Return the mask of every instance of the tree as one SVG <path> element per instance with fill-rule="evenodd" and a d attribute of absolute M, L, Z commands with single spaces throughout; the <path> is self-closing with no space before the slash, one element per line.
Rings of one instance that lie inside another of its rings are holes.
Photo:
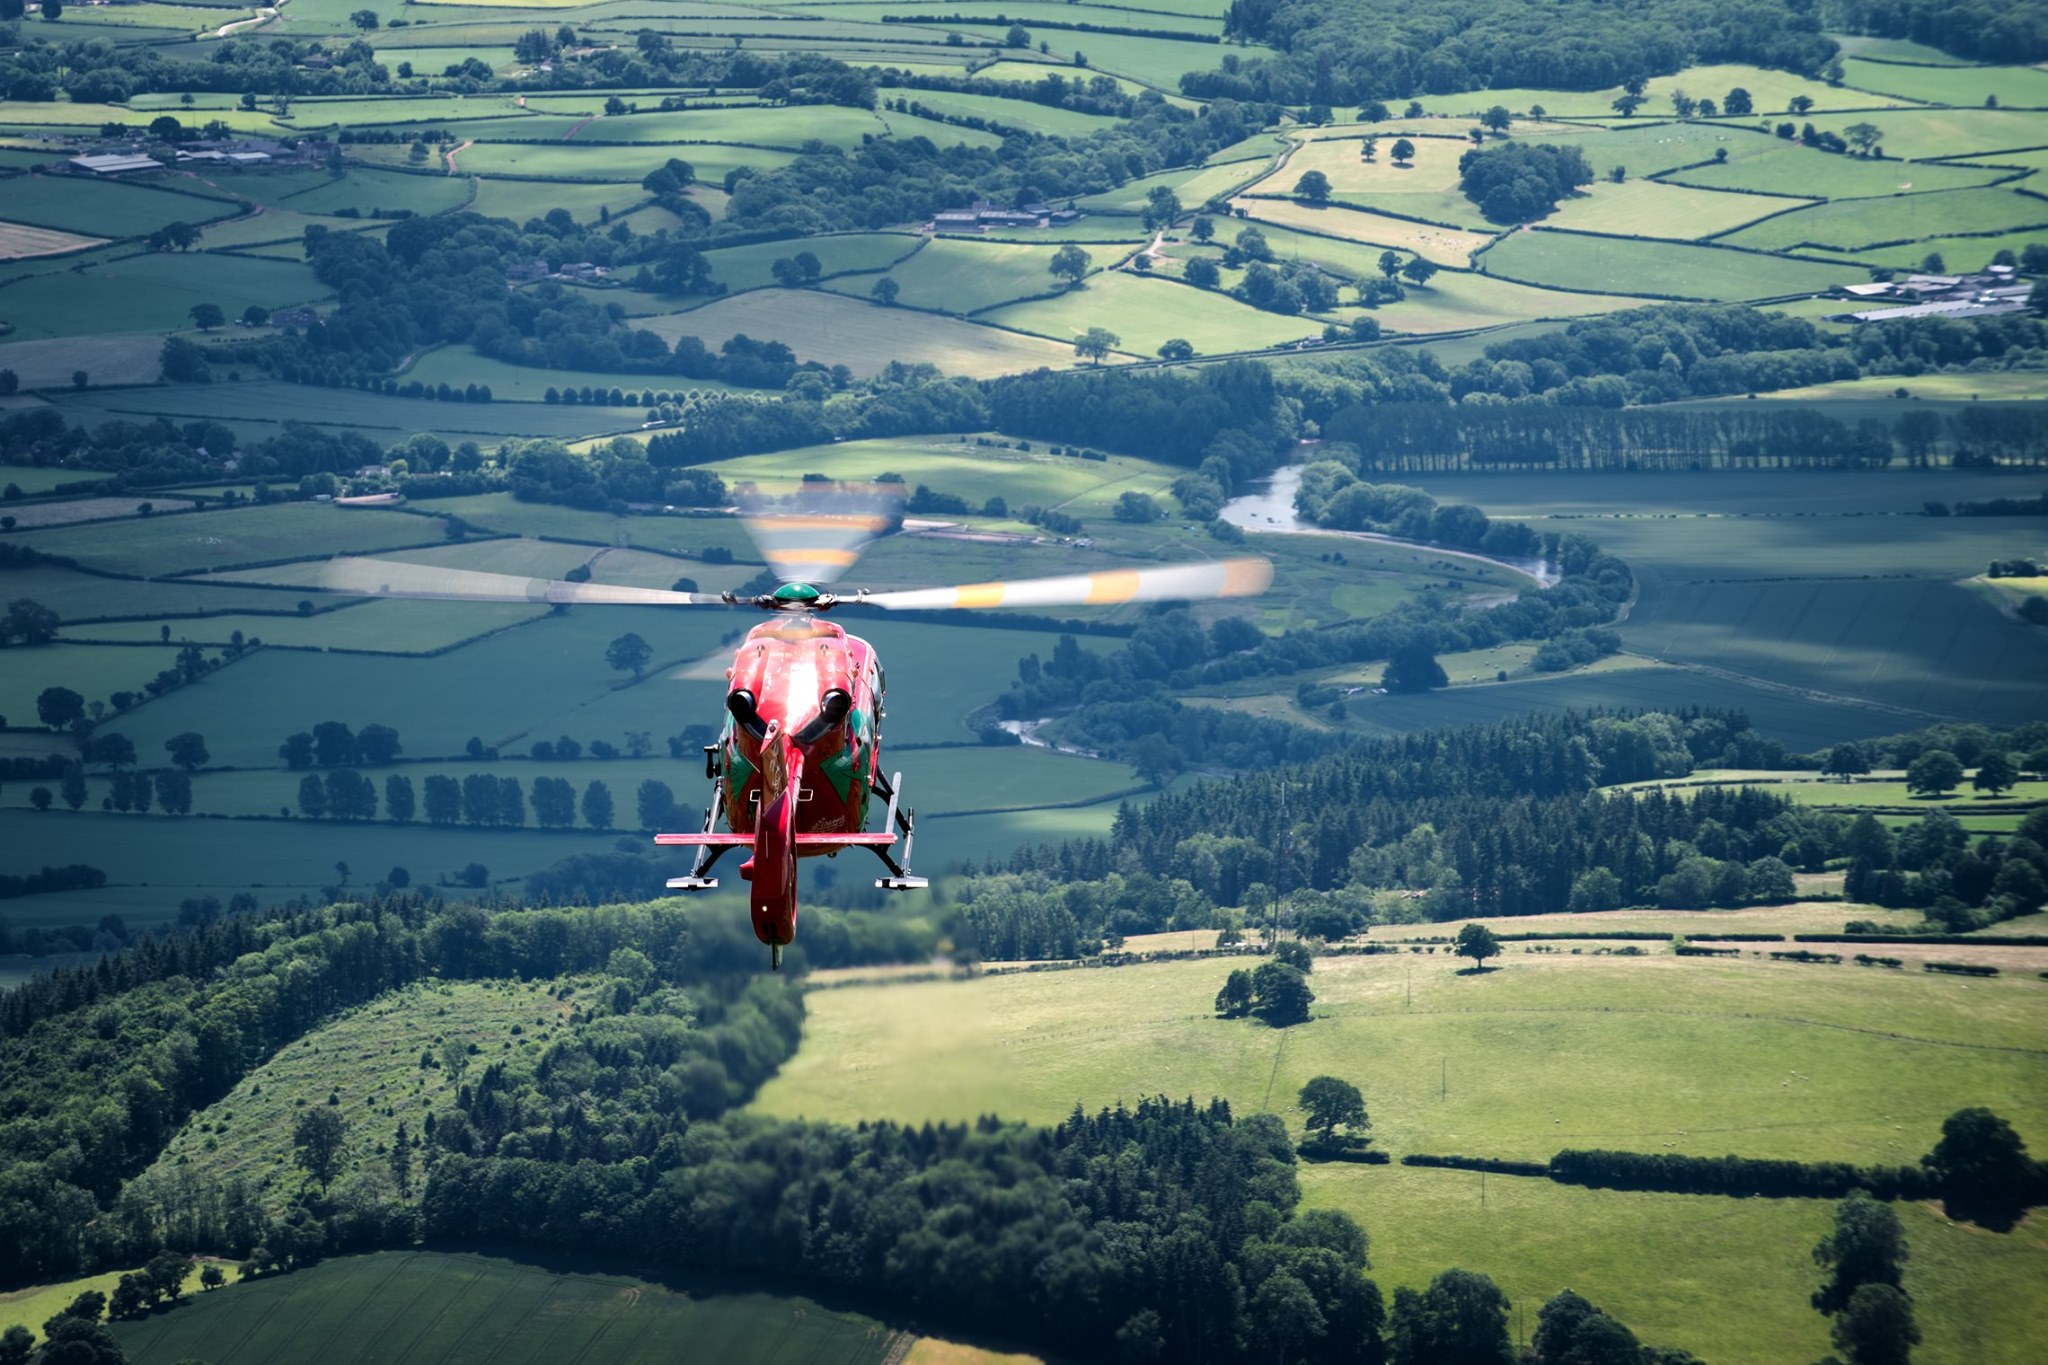
<path fill-rule="evenodd" d="M 586 786 L 581 799 L 581 811 L 585 824 L 595 830 L 608 830 L 612 828 L 614 817 L 614 804 L 609 788 L 603 781 L 593 780 Z"/>
<path fill-rule="evenodd" d="M 413 1152 L 414 1145 L 406 1124 L 401 1121 L 396 1132 L 389 1155 L 389 1166 L 401 1199 L 410 1198 Z"/>
<path fill-rule="evenodd" d="M 311 819 L 319 819 L 327 813 L 327 793 L 325 784 L 319 775 L 308 773 L 302 780 L 298 790 L 297 805 L 302 816 Z"/>
<path fill-rule="evenodd" d="M 85 713 L 85 700 L 79 693 L 60 686 L 53 686 L 43 690 L 37 697 L 37 712 L 40 722 L 53 730 L 62 730 L 83 719 Z"/>
<path fill-rule="evenodd" d="M 1340 1078 L 1324 1075 L 1313 1078 L 1302 1087 L 1298 1099 L 1306 1127 L 1319 1131 L 1321 1141 L 1328 1143 L 1334 1140 L 1335 1130 L 1340 1125 L 1353 1130 L 1371 1127 L 1361 1092 L 1356 1086 Z"/>
<path fill-rule="evenodd" d="M 1460 929 L 1454 948 L 1458 956 L 1473 958 L 1476 970 L 1484 970 L 1484 960 L 1501 954 L 1502 948 L 1496 936 L 1487 926 L 1476 922 L 1467 922 Z"/>
<path fill-rule="evenodd" d="M 2019 771 L 2009 754 L 2002 752 L 1992 752 L 1981 759 L 1978 769 L 1972 780 L 1972 786 L 1976 790 L 1989 792 L 1994 797 L 2017 784 L 2020 779 Z"/>
<path fill-rule="evenodd" d="M 1958 759 L 1946 750 L 1935 749 L 1922 752 L 1907 768 L 1906 783 L 1910 793 L 1938 796 L 1956 787 L 1963 778 L 1964 770 Z"/>
<path fill-rule="evenodd" d="M 49 1331 L 41 1354 L 37 1358 L 39 1365 L 122 1365 L 126 1358 L 119 1345 L 103 1325 L 75 1318 L 64 1318 Z M 58 0 L 45 0 L 42 7 L 46 18 L 54 18 L 50 10 L 62 10 Z"/>
<path fill-rule="evenodd" d="M 1624 118 L 1631 117 L 1645 102 L 1644 97 L 1639 94 L 1625 93 L 1611 102 L 1611 107 L 1621 114 Z"/>
<path fill-rule="evenodd" d="M 1391 281 L 1400 273 L 1402 263 L 1399 254 L 1392 250 L 1385 250 L 1380 255 L 1377 262 L 1378 268 L 1383 277 Z"/>
<path fill-rule="evenodd" d="M 900 294 L 900 285 L 891 278 L 885 276 L 875 282 L 870 291 L 871 298 L 885 306 L 894 306 Z"/>
<path fill-rule="evenodd" d="M 372 722 L 354 736 L 355 761 L 368 765 L 381 766 L 393 763 L 403 750 L 399 735 L 395 728 Z"/>
<path fill-rule="evenodd" d="M 203 1288 L 210 1291 L 225 1286 L 226 1276 L 219 1264 L 210 1261 L 200 1269 L 200 1280 Z"/>
<path fill-rule="evenodd" d="M 1188 260 L 1183 270 L 1183 281 L 1198 288 L 1214 289 L 1220 281 L 1220 270 L 1215 262 L 1204 257 L 1196 257 Z"/>
<path fill-rule="evenodd" d="M 1069 243 L 1059 248 L 1049 262 L 1048 270 L 1054 277 L 1065 281 L 1068 287 L 1076 286 L 1089 271 L 1093 260 L 1090 254 L 1079 246 Z"/>
<path fill-rule="evenodd" d="M 1511 125 L 1512 115 L 1506 107 L 1497 104 L 1486 110 L 1481 116 L 1481 123 L 1488 129 L 1497 133 L 1505 133 Z"/>
<path fill-rule="evenodd" d="M 1788 111 L 1797 116 L 1802 116 L 1812 109 L 1815 102 L 1812 97 L 1801 95 L 1793 97 L 1788 103 Z"/>
<path fill-rule="evenodd" d="M 1253 1013 L 1273 1027 L 1284 1027 L 1307 1020 L 1310 1006 L 1315 998 L 1302 971 L 1281 962 L 1268 960 L 1252 972 Z"/>
<path fill-rule="evenodd" d="M 1398 1287 L 1390 1320 L 1389 1365 L 1509 1365 L 1515 1358 L 1508 1334 L 1507 1312 L 1510 1301 L 1486 1275 L 1454 1268 L 1439 1273 L 1426 1291 Z"/>
<path fill-rule="evenodd" d="M 1859 154 L 1868 157 L 1881 141 L 1884 131 L 1877 126 L 1868 122 L 1859 122 L 1843 128 L 1843 135 Z"/>
<path fill-rule="evenodd" d="M 1867 753 L 1859 743 L 1847 742 L 1833 746 L 1828 752 L 1822 764 L 1822 775 L 1840 777 L 1845 781 L 1854 776 L 1871 772 L 1871 764 Z"/>
<path fill-rule="evenodd" d="M 63 6 L 60 0 L 41 0 L 39 8 L 44 20 L 54 22 L 62 18 Z"/>
<path fill-rule="evenodd" d="M 1416 153 L 1415 143 L 1406 138 L 1400 138 L 1393 143 L 1391 150 L 1392 157 L 1397 165 L 1408 164 L 1412 161 Z"/>
<path fill-rule="evenodd" d="M 611 641 L 606 650 L 605 660 L 613 670 L 632 673 L 637 680 L 652 658 L 652 647 L 636 633 L 627 633 Z"/>
<path fill-rule="evenodd" d="M 646 779 L 638 787 L 636 804 L 640 824 L 643 830 L 657 831 L 675 822 L 676 809 L 673 791 L 668 785 L 656 779 Z"/>
<path fill-rule="evenodd" d="M 1389 693 L 1408 693 L 1425 691 L 1448 685 L 1448 676 L 1427 646 L 1411 644 L 1394 649 L 1383 671 L 1381 685 Z"/>
<path fill-rule="evenodd" d="M 1927 253 L 1922 260 L 1920 269 L 1923 273 L 1940 275 L 1946 272 L 1945 258 L 1939 251 Z"/>
<path fill-rule="evenodd" d="M 1846 1359 L 1848 1365 L 1909 1365 L 1912 1349 L 1922 1340 L 1908 1295 L 1893 1284 L 1865 1284 L 1852 1295 L 1831 1328 L 1831 1342 Z"/>
<path fill-rule="evenodd" d="M 1120 336 L 1099 326 L 1092 326 L 1074 341 L 1074 351 L 1077 358 L 1087 358 L 1098 366 L 1106 356 L 1120 344 Z"/>
<path fill-rule="evenodd" d="M 325 1191 L 340 1168 L 346 1147 L 347 1123 L 339 1109 L 330 1105 L 312 1105 L 300 1113 L 293 1126 L 292 1140 L 297 1164 Z"/>
<path fill-rule="evenodd" d="M 1198 216 L 1193 221 L 1190 228 L 1190 235 L 1196 242 L 1205 244 L 1212 240 L 1215 230 L 1213 221 L 1205 216 Z"/>
<path fill-rule="evenodd" d="M 1402 276 L 1418 287 L 1424 287 L 1427 283 L 1440 269 L 1437 265 L 1420 256 L 1416 256 L 1405 263 L 1401 268 Z"/>
<path fill-rule="evenodd" d="M 188 772 L 205 766 L 210 758 L 203 736 L 195 732 L 186 732 L 174 736 L 165 742 L 164 746 L 174 764 Z"/>
<path fill-rule="evenodd" d="M 1732 87 L 1724 98 L 1721 107 L 1727 116 L 1748 116 L 1754 113 L 1752 95 L 1744 87 Z"/>
<path fill-rule="evenodd" d="M 59 613 L 31 599 L 21 598 L 10 603 L 4 616 L 0 616 L 0 646 L 15 643 L 34 645 L 50 643 L 58 634 L 62 619 Z"/>
<path fill-rule="evenodd" d="M 1331 193 L 1331 184 L 1326 174 L 1318 170 L 1312 170 L 1303 174 L 1297 181 L 1293 192 L 1296 197 L 1318 205 L 1327 203 Z"/>
<path fill-rule="evenodd" d="M 2024 1198 L 2033 1178 L 2034 1163 L 2028 1157 L 2026 1146 L 2009 1122 L 1984 1107 L 1971 1107 L 1954 1112 L 1944 1121 L 1940 1139 L 1921 1162 L 1949 1198 L 1964 1204 L 2010 1205 Z"/>
<path fill-rule="evenodd" d="M 79 810 L 87 798 L 87 788 L 81 763 L 68 764 L 59 778 L 59 796 L 73 812 Z"/>
<path fill-rule="evenodd" d="M 1028 48 L 1031 40 L 1028 32 L 1022 25 L 1012 25 L 1005 34 L 1005 46 L 1012 49 L 1021 49 Z"/>
<path fill-rule="evenodd" d="M 1195 353 L 1194 347 L 1186 339 L 1174 338 L 1161 344 L 1156 353 L 1162 358 L 1171 361 L 1182 361 L 1192 358 Z"/>
<path fill-rule="evenodd" d="M 350 21 L 358 30 L 366 32 L 376 30 L 379 25 L 379 17 L 374 11 L 366 9 L 359 9 L 351 13 Z"/>
<path fill-rule="evenodd" d="M 1223 1018 L 1241 1018 L 1250 1012 L 1253 998 L 1252 973 L 1246 969 L 1239 968 L 1232 971 L 1215 998 L 1215 1012 Z"/>
<path fill-rule="evenodd" d="M 1827 1315 L 1841 1310 L 1860 1287 L 1877 1284 L 1897 1287 L 1901 1282 L 1904 1264 L 1909 1257 L 1902 1225 L 1891 1205 L 1873 1199 L 1866 1190 L 1857 1189 L 1837 1207 L 1833 1229 L 1812 1249 L 1814 1263 L 1831 1272 L 1828 1282 L 1810 1296 L 1814 1308 Z"/>

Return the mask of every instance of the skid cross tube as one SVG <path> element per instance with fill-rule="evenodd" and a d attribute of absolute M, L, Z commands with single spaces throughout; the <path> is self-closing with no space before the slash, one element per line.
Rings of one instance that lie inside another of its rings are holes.
<path fill-rule="evenodd" d="M 665 888 L 683 890 L 714 890 L 718 885 L 717 879 L 706 875 L 730 845 L 716 844 L 699 846 L 690 874 L 683 877 L 667 879 Z M 722 802 L 724 779 L 722 775 L 714 778 L 712 797 L 705 814 L 702 833 L 707 835 L 712 833 Z"/>

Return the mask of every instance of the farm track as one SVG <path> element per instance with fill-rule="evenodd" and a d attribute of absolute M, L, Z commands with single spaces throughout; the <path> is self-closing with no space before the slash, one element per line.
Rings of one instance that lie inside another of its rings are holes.
<path fill-rule="evenodd" d="M 454 176 L 459 174 L 456 159 L 458 154 L 476 144 L 474 139 L 468 139 L 443 154 L 448 176 Z"/>

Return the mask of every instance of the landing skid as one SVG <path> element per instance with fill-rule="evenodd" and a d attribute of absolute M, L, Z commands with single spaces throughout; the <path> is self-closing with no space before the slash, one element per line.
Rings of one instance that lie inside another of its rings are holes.
<path fill-rule="evenodd" d="M 718 859 L 733 844 L 700 844 L 690 873 L 684 876 L 665 880 L 665 888 L 684 891 L 698 891 L 717 889 L 719 880 L 706 875 Z M 711 835 L 723 803 L 724 780 L 722 776 L 714 776 L 712 798 L 706 810 L 701 831 L 702 835 Z"/>
<path fill-rule="evenodd" d="M 902 780 L 901 772 L 896 772 L 886 785 L 878 782 L 872 786 L 875 793 L 886 797 L 888 805 L 884 823 L 884 832 L 900 831 L 903 837 L 902 859 L 900 864 L 885 847 L 869 846 L 889 871 L 889 875 L 875 881 L 876 889 L 895 890 L 925 889 L 929 884 L 928 878 L 910 875 L 910 863 L 914 837 L 914 809 L 898 810 L 898 796 Z"/>

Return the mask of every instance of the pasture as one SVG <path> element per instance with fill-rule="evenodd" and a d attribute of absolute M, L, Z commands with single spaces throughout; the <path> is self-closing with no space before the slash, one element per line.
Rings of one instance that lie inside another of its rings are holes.
<path fill-rule="evenodd" d="M 471 191 L 468 182 L 460 178 L 400 173 L 358 167 L 344 177 L 289 195 L 287 207 L 304 214 L 331 214 L 340 209 L 352 208 L 368 216 L 380 211 L 407 210 L 423 216 L 466 206 Z"/>
<path fill-rule="evenodd" d="M 1705 301 L 1737 301 L 1819 292 L 1837 284 L 1863 281 L 1863 272 L 1857 267 L 1686 244 L 1590 236 L 1545 228 L 1510 233 L 1478 260 L 1484 272 L 1526 283 L 1580 291 L 1625 293 L 1650 291 Z"/>
<path fill-rule="evenodd" d="M 901 308 L 889 308 L 824 292 L 775 289 L 717 300 L 692 311 L 649 319 L 644 325 L 672 344 L 678 335 L 696 335 L 714 350 L 735 333 L 784 341 L 803 359 L 845 365 L 864 378 L 880 372 L 890 360 L 935 364 L 947 374 L 980 378 L 1046 367 L 1062 370 L 1075 362 L 1069 345 Z"/>
<path fill-rule="evenodd" d="M 546 1360 L 602 1359 L 622 1365 L 648 1365 L 673 1359 L 680 1341 L 706 1358 L 773 1365 L 881 1365 L 896 1337 L 879 1323 L 796 1296 L 666 1285 L 622 1276 L 543 1269 L 481 1255 L 422 1252 L 383 1252 L 336 1260 L 302 1271 L 196 1296 L 187 1306 L 115 1328 L 128 1359 L 139 1365 L 168 1365 L 201 1352 L 216 1365 L 257 1365 L 296 1360 L 362 1365 L 399 1357 L 426 1365 L 480 1365 L 527 1352 Z"/>
<path fill-rule="evenodd" d="M 809 237 L 800 243 L 784 240 L 729 247 L 704 253 L 715 281 L 736 292 L 760 288 L 776 283 L 772 270 L 774 262 L 807 251 L 818 258 L 825 278 L 855 272 L 864 278 L 845 282 L 841 287 L 846 292 L 858 291 L 864 298 L 873 273 L 885 271 L 921 250 L 920 238 L 901 233 L 856 233 Z"/>
<path fill-rule="evenodd" d="M 685 147 L 672 144 L 593 143 L 586 145 L 551 141 L 532 143 L 479 143 L 464 150 L 457 159 L 460 170 L 466 174 L 527 179 L 637 183 L 673 156 L 689 161 L 699 178 L 716 184 L 732 170 L 745 165 L 761 171 L 781 168 L 795 159 L 794 151 L 695 143 Z"/>
<path fill-rule="evenodd" d="M 0 292 L 0 306 L 21 339 L 151 331 L 160 333 L 190 326 L 189 308 L 196 302 L 213 302 L 232 318 L 252 304 L 272 308 L 322 299 L 328 291 L 302 262 L 209 254 L 171 256 L 155 253 L 89 263 L 76 270 L 42 274 L 17 281 Z"/>
<path fill-rule="evenodd" d="M 36 548 L 105 573 L 157 576 L 347 552 L 361 553 L 440 540 L 443 526 L 438 519 L 309 503 L 295 503 L 276 507 L 251 507 L 158 517 L 114 525 L 76 527 L 26 533 L 23 538 Z"/>
<path fill-rule="evenodd" d="M 1309 982 L 1318 995 L 1313 1023 L 1284 1031 L 1212 1018 L 1211 998 L 1233 963 L 1212 961 L 847 988 L 812 995 L 804 1047 L 754 1105 L 780 1117 L 961 1119 L 988 1112 L 1038 1121 L 1147 1094 L 1225 1096 L 1239 1112 L 1290 1112 L 1296 1090 L 1310 1075 L 1336 1073 L 1362 1086 L 1382 1148 L 1543 1159 L 1564 1146 L 1898 1163 L 1930 1147 L 1943 1114 L 1969 1103 L 1989 1104 L 2037 1142 L 2048 1132 L 2040 1052 L 2007 1052 L 2006 1039 L 2038 1033 L 2048 994 L 2024 979 L 1981 983 L 1765 961 L 1511 954 L 1476 977 L 1442 954 L 1320 959 Z M 1725 1200 L 1593 1191 L 1494 1176 L 1482 1208 L 1477 1174 L 1333 1165 L 1303 1169 L 1309 1203 L 1348 1208 L 1373 1236 L 1374 1275 L 1384 1284 L 1419 1284 L 1452 1263 L 1490 1273 L 1530 1307 L 1567 1283 L 1618 1313 L 1647 1339 L 1750 1362 L 1805 1361 L 1824 1346 L 1825 1323 L 1805 1303 L 1811 1249 L 1831 1211 L 1824 1201 Z M 1911 1224 L 1926 1360 L 1979 1361 L 2023 1338 L 2023 1313 L 1986 1315 L 1963 1267 L 2017 1280 L 2048 1272 L 2048 1248 L 2033 1220 L 2006 1238 L 1920 1214 Z M 1653 1228 L 1688 1227 L 1685 1273 L 1630 1253 Z"/>
<path fill-rule="evenodd" d="M 1123 271 L 1093 275 L 1083 287 L 1049 298 L 1010 305 L 982 315 L 985 321 L 1069 342 L 1093 327 L 1104 326 L 1121 338 L 1117 350 L 1149 358 L 1163 342 L 1177 337 L 1191 342 L 1198 354 L 1213 354 L 1270 347 L 1320 333 L 1320 325 L 1310 318 L 1261 311 L 1221 293 Z"/>
<path fill-rule="evenodd" d="M 1466 269 L 1476 253 L 1494 239 L 1493 234 L 1411 221 L 1338 205 L 1319 207 L 1290 200 L 1242 199 L 1231 201 L 1260 224 L 1270 224 L 1418 254 L 1442 266 Z"/>
<path fill-rule="evenodd" d="M 1717 237 L 1763 217 L 1799 207 L 1799 201 L 1715 192 L 1637 178 L 1619 183 L 1596 181 L 1583 194 L 1563 202 L 1547 223 L 1560 229 L 1687 240 Z"/>
<path fill-rule="evenodd" d="M 451 441 L 518 436 L 576 437 L 640 423 L 641 410 L 545 406 L 539 403 L 494 402 L 487 404 L 448 403 L 273 381 L 154 388 L 145 393 L 101 394 L 52 393 L 47 396 L 73 421 L 96 422 L 114 418 L 163 416 L 180 421 L 199 419 L 222 421 L 247 439 L 276 434 L 289 421 L 356 429 L 375 441 L 398 442 L 423 431 L 437 434 Z M 458 365 L 451 359 L 450 379 L 493 381 L 489 367 L 498 363 L 471 356 Z"/>
<path fill-rule="evenodd" d="M 2003 188 L 1979 188 L 1822 204 L 1785 214 L 1723 236 L 1729 244 L 1765 250 L 1829 249 L 1855 251 L 1876 245 L 1949 235 L 2028 228 L 2035 237 L 2048 236 L 2048 200 Z"/>
<path fill-rule="evenodd" d="M 11 656 L 8 667 L 0 670 L 0 718 L 23 729 L 39 725 L 36 698 L 46 687 L 65 686 L 90 700 L 103 701 L 117 690 L 141 691 L 144 684 L 175 663 L 177 647 L 158 645 L 153 639 L 134 648 L 106 648 L 60 643 L 40 646 L 26 656 Z M 26 790 L 12 783 L 8 796 L 26 798 Z"/>
<path fill-rule="evenodd" d="M 1774 138 L 1775 147 L 1721 164 L 1705 164 L 1671 172 L 1665 183 L 1713 189 L 1743 190 L 1790 197 L 1823 196 L 1832 200 L 1884 197 L 1909 192 L 1930 192 L 1978 187 L 2014 174 L 2010 169 L 1924 162 L 1878 161 L 1827 152 Z"/>
<path fill-rule="evenodd" d="M 2026 108 L 2048 107 L 2048 72 L 2028 66 L 1981 67 L 1935 66 L 1882 62 L 1853 57 L 1843 61 L 1845 85 L 1927 103 L 1982 108 L 1988 98 L 1995 98 L 2000 106 Z"/>
<path fill-rule="evenodd" d="M 1491 327 L 1538 318 L 1567 318 L 1612 312 L 1639 305 L 1637 300 L 1539 288 L 1475 272 L 1447 271 L 1435 275 L 1425 287 L 1407 286 L 1407 299 L 1370 310 L 1345 310 L 1346 317 L 1375 316 L 1388 332 L 1422 334 Z"/>
<path fill-rule="evenodd" d="M 174 221 L 202 224 L 242 212 L 242 207 L 226 196 L 205 193 L 187 176 L 166 174 L 142 183 L 93 181 L 69 176 L 17 176 L 5 181 L 4 214 L 10 221 L 69 234 L 92 234 L 101 238 L 143 236 Z"/>
<path fill-rule="evenodd" d="M 77 335 L 0 344 L 0 368 L 14 370 L 23 390 L 70 388 L 76 371 L 86 370 L 92 381 L 101 385 L 153 384 L 160 377 L 162 338 L 152 335 Z M 0 309 L 5 309 L 6 294 L 0 294 Z M 80 478 L 80 471 L 71 471 L 66 477 Z"/>
<path fill-rule="evenodd" d="M 1056 247 L 944 237 L 933 239 L 913 253 L 886 265 L 886 274 L 900 288 L 899 302 L 907 306 L 964 316 L 989 310 L 1014 300 L 1054 292 L 1063 284 L 1047 271 Z M 834 291 L 865 298 L 877 279 L 864 274 L 833 284 Z M 1113 250 L 1091 252 L 1098 270 L 1124 253 Z"/>
<path fill-rule="evenodd" d="M 850 442 L 740 458 L 709 466 L 728 482 L 796 480 L 809 473 L 822 473 L 841 480 L 865 481 L 885 472 L 900 474 L 908 488 L 923 483 L 940 492 L 960 496 L 977 508 L 993 497 L 1004 497 L 1014 510 L 1031 503 L 1077 513 L 1081 502 L 1098 515 L 1106 514 L 1117 493 L 1133 487 L 1162 496 L 1177 472 L 1148 461 L 1117 455 L 1098 462 L 1053 454 L 1041 446 L 1029 451 L 978 446 L 936 436 Z"/>
<path fill-rule="evenodd" d="M 1852 123 L 1867 122 L 1881 129 L 1883 150 L 1888 157 L 1912 159 L 1961 156 L 1966 154 L 2038 146 L 2042 140 L 2041 114 L 2022 110 L 1976 108 L 1972 109 L 1922 109 L 1868 113 L 1816 115 L 1812 120 L 1820 129 L 1840 134 Z"/>
<path fill-rule="evenodd" d="M 228 644 L 234 632 L 271 646 L 402 654 L 442 649 L 547 614 L 544 606 L 480 603 L 464 604 L 406 601 L 366 601 L 312 615 L 226 615 L 172 624 L 171 643 L 193 642 L 215 650 Z M 148 620 L 67 626 L 62 634 L 65 640 L 128 644 L 157 642 L 163 622 Z M 287 608 L 297 599 L 283 594 L 270 594 L 280 608 Z"/>

